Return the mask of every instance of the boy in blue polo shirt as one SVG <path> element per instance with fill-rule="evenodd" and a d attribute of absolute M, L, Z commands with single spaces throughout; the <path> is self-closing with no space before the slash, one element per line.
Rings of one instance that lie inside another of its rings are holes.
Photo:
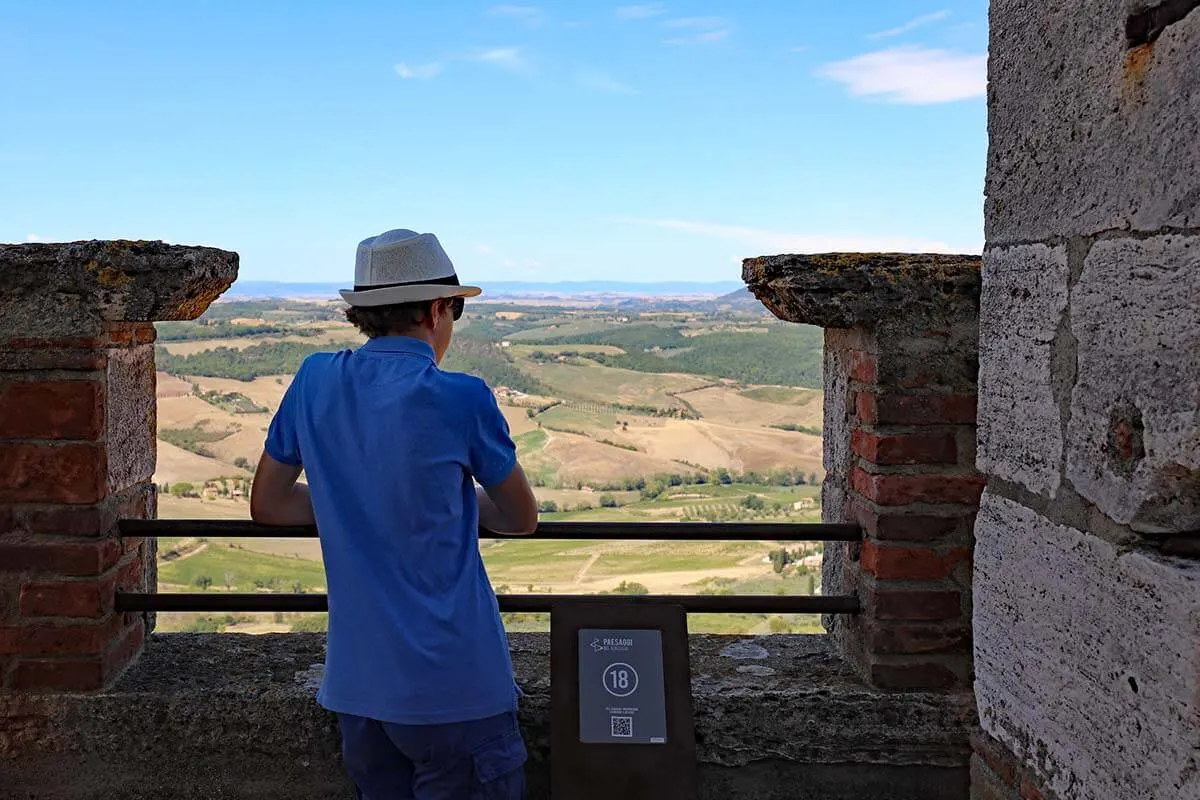
<path fill-rule="evenodd" d="M 525 749 L 516 719 L 517 694 L 505 631 L 478 549 L 477 527 L 510 534 L 530 533 L 537 525 L 536 501 L 516 457 L 508 427 L 489 388 L 479 378 L 439 370 L 465 299 L 481 291 L 461 284 L 435 236 L 396 229 L 359 244 L 354 289 L 343 291 L 348 318 L 370 338 L 359 350 L 310 355 L 298 371 L 271 424 L 253 486 L 250 509 L 254 520 L 273 525 L 318 524 L 328 584 L 329 624 L 326 669 L 317 702 L 339 716 L 346 769 L 367 800 L 517 800 L 523 796 Z M 303 468 L 310 483 L 296 482 Z"/>

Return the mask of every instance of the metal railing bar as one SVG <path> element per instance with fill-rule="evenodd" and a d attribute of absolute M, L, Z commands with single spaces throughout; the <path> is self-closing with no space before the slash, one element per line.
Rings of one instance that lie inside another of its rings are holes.
<path fill-rule="evenodd" d="M 528 595 L 498 595 L 500 610 L 507 613 L 525 613 L 548 612 L 555 606 L 597 602 L 670 603 L 681 605 L 688 613 L 775 613 L 798 614 L 853 614 L 861 611 L 858 597 L 850 595 L 821 596 L 735 595 L 569 595 L 532 594 Z M 328 610 L 326 594 L 241 593 L 116 593 L 116 611 L 127 612 L 315 612 Z"/>
<path fill-rule="evenodd" d="M 480 529 L 479 537 L 490 539 L 670 541 L 845 541 L 856 542 L 862 539 L 861 527 L 852 524 L 799 523 L 638 522 L 634 523 L 583 522 L 543 522 L 534 534 L 520 537 L 507 536 Z M 267 526 L 240 520 L 130 520 L 118 522 L 121 536 L 136 538 L 168 536 L 194 538 L 318 538 L 315 526 Z"/>

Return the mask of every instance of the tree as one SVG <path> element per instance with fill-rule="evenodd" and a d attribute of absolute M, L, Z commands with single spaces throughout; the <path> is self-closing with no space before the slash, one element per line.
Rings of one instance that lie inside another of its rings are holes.
<path fill-rule="evenodd" d="M 622 580 L 612 591 L 614 594 L 627 595 L 648 595 L 649 591 L 647 587 L 641 583 Z"/>
<path fill-rule="evenodd" d="M 819 485 L 818 475 L 813 471 L 808 477 L 808 481 L 809 485 L 815 486 Z"/>
<path fill-rule="evenodd" d="M 235 584 L 236 580 L 236 574 L 227 570 L 223 576 L 224 584 L 228 590 L 231 590 Z"/>
<path fill-rule="evenodd" d="M 602 508 L 616 508 L 618 505 L 616 498 L 610 494 L 603 494 L 599 499 L 599 503 Z"/>
<path fill-rule="evenodd" d="M 201 589 L 203 591 L 207 590 L 212 584 L 213 580 L 210 576 L 204 575 L 200 575 L 194 581 L 194 585 Z"/>
<path fill-rule="evenodd" d="M 742 500 L 741 505 L 745 508 L 757 511 L 764 510 L 766 507 L 766 503 L 760 496 L 751 494 L 747 496 Z"/>
<path fill-rule="evenodd" d="M 238 456 L 234 461 L 235 466 L 248 471 L 252 470 L 252 466 L 248 460 L 244 457 Z"/>
<path fill-rule="evenodd" d="M 555 513 L 559 511 L 558 503 L 550 500 L 538 502 L 538 511 L 541 513 Z"/>
<path fill-rule="evenodd" d="M 292 594 L 304 594 L 305 590 L 303 584 L 299 581 L 295 581 L 292 585 Z"/>
<path fill-rule="evenodd" d="M 195 494 L 195 489 L 194 485 L 188 482 L 178 482 L 171 486 L 170 493 L 175 496 L 180 497 L 190 496 Z"/>

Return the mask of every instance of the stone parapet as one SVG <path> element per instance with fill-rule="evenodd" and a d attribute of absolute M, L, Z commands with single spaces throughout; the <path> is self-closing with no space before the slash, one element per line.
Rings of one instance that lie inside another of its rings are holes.
<path fill-rule="evenodd" d="M 335 719 L 314 703 L 324 656 L 323 635 L 155 634 L 141 659 L 110 691 L 89 695 L 0 695 L 0 771 L 14 797 L 62 798 L 101 797 L 111 800 L 198 798 L 351 798 L 340 763 Z M 966 793 L 970 752 L 966 735 L 977 722 L 969 697 L 950 703 L 944 694 L 884 694 L 863 683 L 821 636 L 775 636 L 750 639 L 695 636 L 690 641 L 699 761 L 705 800 L 960 800 Z M 527 771 L 533 800 L 549 796 L 549 636 L 525 633 L 511 637 L 516 677 L 525 695 L 520 716 L 531 756 Z M 61 768 L 68 756 L 73 768 Z"/>
<path fill-rule="evenodd" d="M 118 518 L 149 518 L 155 515 L 156 412 L 153 320 L 197 317 L 236 278 L 237 255 L 208 248 L 176 247 L 157 242 L 80 242 L 65 244 L 0 245 L 0 691 L 92 690 L 110 683 L 139 651 L 152 618 L 113 611 L 114 590 L 145 591 L 156 586 L 154 541 L 117 538 L 114 524 Z"/>
<path fill-rule="evenodd" d="M 876 687 L 897 690 L 967 690 L 971 684 L 971 527 L 984 481 L 975 470 L 975 435 L 980 257 L 960 254 L 839 254 L 770 256 L 745 260 L 742 274 L 752 292 L 782 320 L 825 326 L 825 387 L 823 516 L 826 522 L 858 522 L 864 529 L 864 543 L 826 545 L 823 592 L 858 594 L 864 613 L 853 617 L 829 617 L 826 623 L 850 663 Z"/>

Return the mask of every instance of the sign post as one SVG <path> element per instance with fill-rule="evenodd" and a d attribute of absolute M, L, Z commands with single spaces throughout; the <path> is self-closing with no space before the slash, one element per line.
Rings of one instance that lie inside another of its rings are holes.
<path fill-rule="evenodd" d="M 573 800 L 693 800 L 696 796 L 696 762 L 686 615 L 680 606 L 621 600 L 559 606 L 551 613 L 552 771 L 552 797 Z"/>

